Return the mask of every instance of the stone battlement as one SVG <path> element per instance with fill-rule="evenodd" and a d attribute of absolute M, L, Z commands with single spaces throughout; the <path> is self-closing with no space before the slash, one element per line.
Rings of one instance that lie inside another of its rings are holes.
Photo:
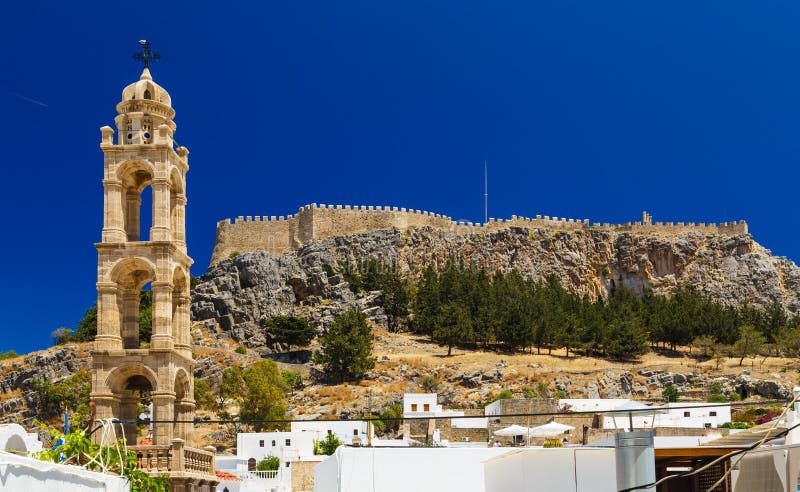
<path fill-rule="evenodd" d="M 276 257 L 298 248 L 310 240 L 349 235 L 384 229 L 400 229 L 430 227 L 459 234 L 482 233 L 492 232 L 511 227 L 523 227 L 533 229 L 550 229 L 562 231 L 600 231 L 674 235 L 692 232 L 732 235 L 748 233 L 748 226 L 744 220 L 719 223 L 669 222 L 654 222 L 649 214 L 645 211 L 641 221 L 622 224 L 590 223 L 588 219 L 571 219 L 538 215 L 532 218 L 513 215 L 510 219 L 499 219 L 491 218 L 485 223 L 454 221 L 451 217 L 426 211 L 386 206 L 325 205 L 315 203 L 301 207 L 296 214 L 283 216 L 239 216 L 235 220 L 225 219 L 217 223 L 216 239 L 211 265 L 236 253 L 264 250 Z"/>

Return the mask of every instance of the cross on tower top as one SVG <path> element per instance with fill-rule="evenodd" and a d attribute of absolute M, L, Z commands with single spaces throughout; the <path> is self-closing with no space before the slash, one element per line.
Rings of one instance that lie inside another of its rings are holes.
<path fill-rule="evenodd" d="M 160 55 L 157 51 L 152 51 L 150 42 L 146 40 L 140 40 L 139 43 L 142 47 L 141 51 L 133 54 L 132 58 L 138 61 L 142 62 L 145 69 L 149 68 L 151 62 L 160 59 Z"/>

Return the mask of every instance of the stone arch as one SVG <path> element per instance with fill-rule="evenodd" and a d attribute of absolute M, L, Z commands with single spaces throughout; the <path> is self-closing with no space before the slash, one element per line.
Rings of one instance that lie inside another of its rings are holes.
<path fill-rule="evenodd" d="M 138 411 L 142 394 L 147 391 L 152 393 L 161 390 L 158 381 L 158 376 L 152 369 L 140 363 L 126 363 L 111 370 L 106 379 L 106 387 L 111 391 L 113 398 L 114 415 L 123 420 L 134 421 L 139 417 Z M 128 445 L 136 445 L 137 439 L 137 424 L 130 422 L 121 424 L 126 441 Z"/>
<path fill-rule="evenodd" d="M 27 447 L 25 442 L 22 437 L 16 434 L 12 434 L 7 440 L 3 446 L 2 449 L 7 451 L 23 453 L 27 453 Z"/>
<path fill-rule="evenodd" d="M 155 165 L 146 159 L 131 159 L 122 163 L 117 169 L 117 178 L 122 184 L 122 210 L 127 241 L 138 241 L 142 239 L 141 226 L 141 213 L 142 197 L 147 187 L 151 186 L 155 176 Z M 151 211 L 151 217 L 154 217 L 154 207 Z"/>
<path fill-rule="evenodd" d="M 103 321 L 109 320 L 111 326 L 118 326 L 119 331 L 118 335 L 122 338 L 124 348 L 139 348 L 141 342 L 139 338 L 140 324 L 140 304 L 142 288 L 148 283 L 154 281 L 156 276 L 156 267 L 150 260 L 140 257 L 129 257 L 118 260 L 109 270 L 106 281 L 115 287 L 113 297 L 109 298 L 102 295 L 97 308 L 102 312 Z"/>
<path fill-rule="evenodd" d="M 153 390 L 161 390 L 158 384 L 158 376 L 152 369 L 142 364 L 136 363 L 127 363 L 114 368 L 109 373 L 105 382 L 107 387 L 114 393 L 130 389 L 127 384 L 132 377 L 140 376 L 146 380 Z M 142 380 L 136 380 L 135 383 L 139 384 Z"/>

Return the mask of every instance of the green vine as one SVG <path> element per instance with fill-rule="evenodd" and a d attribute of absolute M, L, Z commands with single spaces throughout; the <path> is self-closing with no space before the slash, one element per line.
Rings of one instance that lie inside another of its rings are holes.
<path fill-rule="evenodd" d="M 47 449 L 35 454 L 38 459 L 51 462 L 78 465 L 92 471 L 109 473 L 126 477 L 131 483 L 131 492 L 168 492 L 170 488 L 169 475 L 154 477 L 141 470 L 137 469 L 137 454 L 131 450 L 125 451 L 123 438 L 118 439 L 118 446 L 102 446 L 92 443 L 90 438 L 83 429 L 77 429 L 64 436 L 62 444 L 52 449 Z M 61 437 L 61 433 L 53 429 L 47 429 L 55 441 Z"/>

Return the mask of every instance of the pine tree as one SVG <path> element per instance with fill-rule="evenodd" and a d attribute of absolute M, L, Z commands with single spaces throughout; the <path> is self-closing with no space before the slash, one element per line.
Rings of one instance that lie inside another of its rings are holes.
<path fill-rule="evenodd" d="M 364 314 L 353 308 L 336 318 L 326 333 L 319 337 L 320 349 L 313 354 L 313 361 L 322 366 L 324 372 L 342 382 L 347 379 L 358 379 L 374 367 L 375 361 L 371 354 L 372 350 L 373 335 L 366 321 Z"/>

